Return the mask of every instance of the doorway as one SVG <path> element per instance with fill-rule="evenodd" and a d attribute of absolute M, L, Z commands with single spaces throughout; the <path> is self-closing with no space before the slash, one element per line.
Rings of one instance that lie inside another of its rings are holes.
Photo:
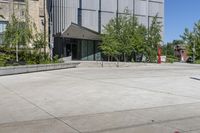
<path fill-rule="evenodd" d="M 73 43 L 71 44 L 72 52 L 72 60 L 79 60 L 78 53 L 78 44 L 77 43 Z"/>

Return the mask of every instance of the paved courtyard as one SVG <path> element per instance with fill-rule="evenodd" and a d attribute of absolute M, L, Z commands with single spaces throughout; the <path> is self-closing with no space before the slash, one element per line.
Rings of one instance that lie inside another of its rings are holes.
<path fill-rule="evenodd" d="M 154 65 L 151 64 L 147 65 L 133 65 L 132 67 L 114 68 L 79 68 L 63 70 L 44 72 L 16 75 L 6 76 L 0 77 L 0 133 L 173 133 L 178 130 L 181 133 L 200 133 L 200 66 L 196 65 L 178 64 L 174 64 Z"/>

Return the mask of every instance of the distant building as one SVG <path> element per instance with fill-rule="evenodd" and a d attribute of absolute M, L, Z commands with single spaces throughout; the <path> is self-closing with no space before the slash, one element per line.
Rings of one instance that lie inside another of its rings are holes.
<path fill-rule="evenodd" d="M 108 23 L 110 19 L 115 17 L 119 14 L 123 14 L 125 9 L 128 8 L 129 11 L 137 17 L 139 22 L 147 27 L 151 26 L 152 18 L 158 13 L 158 20 L 164 24 L 164 0 L 48 0 L 48 7 L 50 30 L 50 40 L 51 46 L 53 50 L 54 55 L 58 55 L 61 57 L 66 57 L 71 56 L 73 60 L 99 60 L 101 57 L 98 46 L 100 45 L 99 40 L 100 42 L 100 35 L 104 29 L 104 26 Z M 163 29 L 164 32 L 164 26 Z"/>
<path fill-rule="evenodd" d="M 182 44 L 183 45 L 180 44 L 178 45 L 176 45 L 174 49 L 175 55 L 179 60 L 181 62 L 186 62 L 188 58 L 186 46 Z"/>

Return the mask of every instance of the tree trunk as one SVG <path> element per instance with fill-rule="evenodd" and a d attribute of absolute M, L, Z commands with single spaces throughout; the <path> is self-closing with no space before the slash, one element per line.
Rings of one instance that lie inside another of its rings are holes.
<path fill-rule="evenodd" d="M 126 55 L 124 52 L 124 62 L 127 62 Z"/>
<path fill-rule="evenodd" d="M 119 67 L 119 61 L 118 57 L 115 57 L 115 58 L 117 61 L 117 65 L 115 66 Z"/>
<path fill-rule="evenodd" d="M 19 62 L 19 58 L 18 51 L 18 43 L 16 46 L 16 62 Z"/>

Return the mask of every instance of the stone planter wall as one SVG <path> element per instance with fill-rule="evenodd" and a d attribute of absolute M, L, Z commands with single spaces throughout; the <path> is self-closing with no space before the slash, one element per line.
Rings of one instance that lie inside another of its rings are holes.
<path fill-rule="evenodd" d="M 35 72 L 46 71 L 55 70 L 64 69 L 73 68 L 78 67 L 76 66 L 80 63 L 76 63 L 74 62 L 72 63 L 66 63 L 52 64 L 48 64 L 32 65 L 17 66 L 1 67 L 0 68 L 0 76 L 9 75 L 17 74 L 30 73 Z"/>

